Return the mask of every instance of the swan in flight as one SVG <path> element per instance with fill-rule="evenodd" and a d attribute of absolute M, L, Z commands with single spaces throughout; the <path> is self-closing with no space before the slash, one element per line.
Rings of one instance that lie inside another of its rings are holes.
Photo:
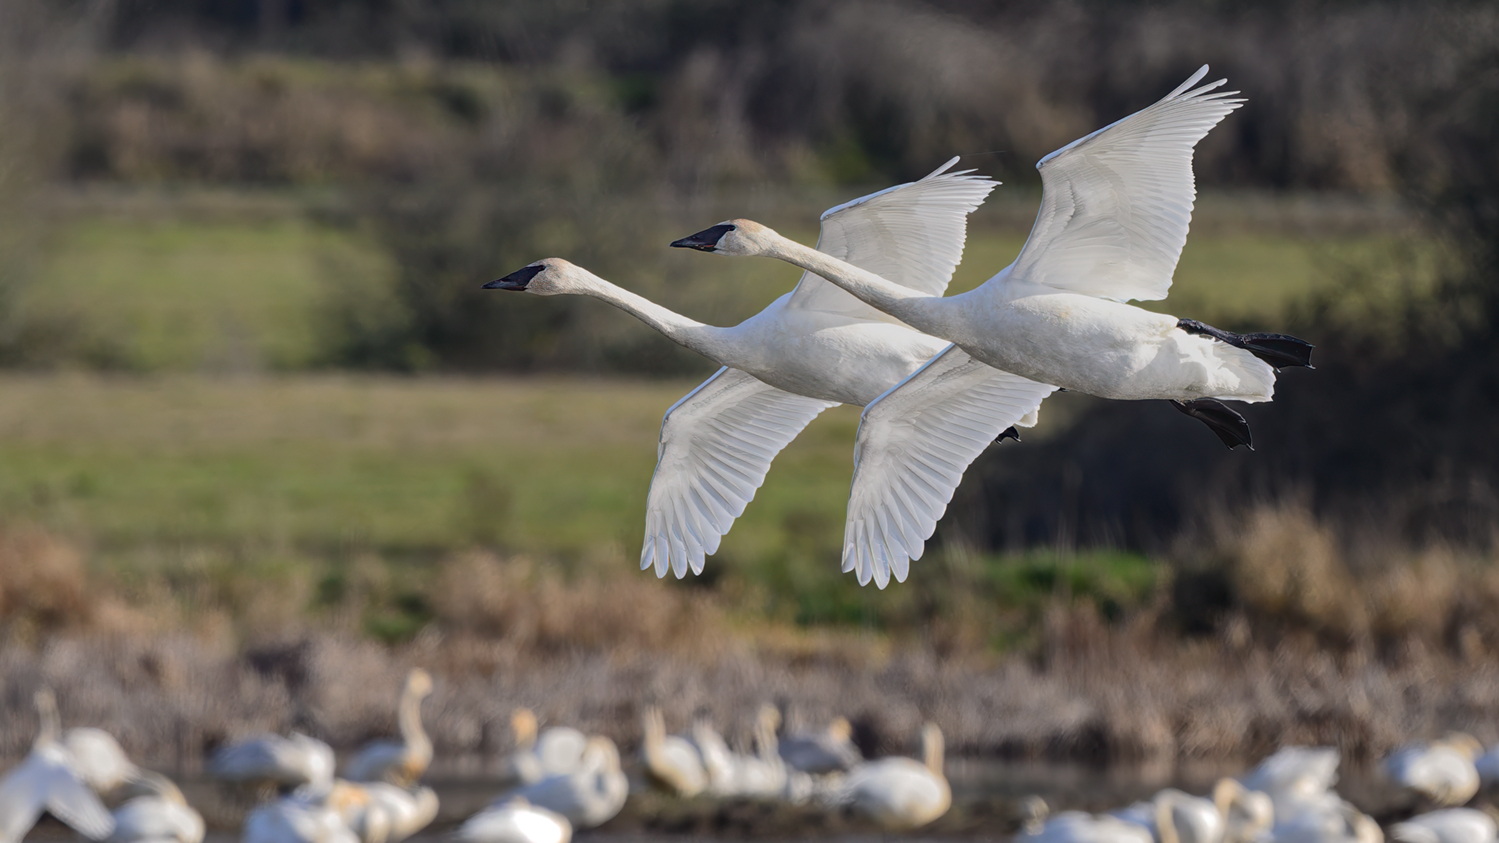
<path fill-rule="evenodd" d="M 422 726 L 420 708 L 422 701 L 431 694 L 433 687 L 432 679 L 426 671 L 419 668 L 411 671 L 407 678 L 398 706 L 398 721 L 401 741 L 380 740 L 366 745 L 347 765 L 345 777 L 351 781 L 364 782 L 382 781 L 406 787 L 413 785 L 425 772 L 432 760 L 433 746 Z"/>
<path fill-rule="evenodd" d="M 815 775 L 849 771 L 862 762 L 862 755 L 852 741 L 852 726 L 846 718 L 840 716 L 834 718 L 825 730 L 792 734 L 781 738 L 778 746 L 781 757 L 794 770 Z"/>
<path fill-rule="evenodd" d="M 454 839 L 460 843 L 570 843 L 573 828 L 566 818 L 552 811 L 532 805 L 523 798 L 514 797 L 502 802 L 494 804 L 468 819 L 454 834 Z"/>
<path fill-rule="evenodd" d="M 1492 817 L 1482 811 L 1465 808 L 1449 808 L 1418 815 L 1390 827 L 1389 838 L 1398 843 L 1493 843 L 1499 836 L 1499 826 Z"/>
<path fill-rule="evenodd" d="M 27 757 L 0 780 L 0 843 L 19 843 L 44 813 L 49 814 L 90 839 L 103 841 L 114 832 L 114 819 L 82 776 L 73 757 L 61 742 L 61 728 L 54 695 L 48 690 L 37 691 L 35 699 L 40 721 L 39 732 Z"/>
<path fill-rule="evenodd" d="M 492 804 L 499 804 L 516 795 L 532 804 L 563 815 L 575 829 L 589 829 L 602 824 L 617 815 L 625 803 L 629 787 L 627 778 L 621 769 L 618 749 L 609 738 L 593 735 L 588 740 L 580 769 L 569 773 L 552 775 L 506 794 Z"/>
<path fill-rule="evenodd" d="M 676 796 L 690 798 L 704 791 L 708 786 L 708 773 L 704 767 L 704 758 L 692 741 L 680 736 L 667 734 L 663 714 L 658 707 L 650 707 L 643 713 L 643 737 L 641 751 L 648 777 L 653 783 Z"/>
<path fill-rule="evenodd" d="M 844 569 L 884 587 L 891 573 L 902 582 L 911 560 L 917 560 L 967 466 L 1010 425 L 1017 406 L 1027 412 L 1057 387 L 1116 400 L 1164 399 L 1208 425 L 1228 446 L 1253 445 L 1246 421 L 1221 401 L 1269 402 L 1279 368 L 1310 365 L 1311 344 L 1280 334 L 1238 334 L 1128 305 L 1125 301 L 1164 299 L 1186 238 L 1195 195 L 1192 159 L 1194 145 L 1243 101 L 1218 90 L 1223 80 L 1194 88 L 1207 72 L 1206 66 L 1157 103 L 1051 153 L 1038 162 L 1045 193 L 1030 236 L 1015 261 L 974 291 L 950 297 L 893 283 L 875 271 L 798 244 L 751 220 L 730 220 L 675 242 L 675 246 L 728 255 L 774 257 L 812 272 L 922 332 L 952 341 L 953 346 L 865 408 L 860 427 L 844 542 Z"/>
<path fill-rule="evenodd" d="M 698 573 L 762 483 L 773 458 L 821 412 L 840 403 L 866 406 L 948 345 L 862 303 L 808 271 L 794 290 L 735 327 L 714 327 L 691 320 L 557 258 L 548 257 L 483 286 L 540 295 L 586 294 L 621 308 L 673 340 L 716 361 L 724 367 L 668 409 L 660 432 L 657 466 L 649 489 L 641 568 L 685 578 L 688 570 Z M 956 158 L 923 179 L 874 193 L 823 213 L 817 252 L 881 275 L 910 295 L 941 296 L 963 254 L 968 214 L 981 204 L 997 183 L 969 171 L 949 172 Z M 1032 411 L 1043 395 L 1039 392 L 1016 413 L 993 413 L 1001 431 Z"/>
<path fill-rule="evenodd" d="M 536 716 L 529 708 L 521 707 L 513 711 L 511 723 L 517 749 L 507 761 L 507 772 L 512 779 L 529 784 L 551 775 L 570 773 L 580 768 L 588 737 L 574 727 L 554 726 L 541 731 Z"/>
<path fill-rule="evenodd" d="M 850 805 L 855 811 L 891 831 L 911 830 L 926 825 L 946 813 L 951 804 L 951 791 L 943 770 L 943 738 L 940 730 L 934 723 L 927 723 L 922 730 L 923 761 L 900 757 L 890 757 L 868 762 L 857 767 L 849 773 L 833 798 L 834 803 Z"/>
<path fill-rule="evenodd" d="M 109 843 L 201 843 L 205 834 L 205 825 L 202 816 L 188 804 L 180 790 L 169 778 L 153 772 L 141 771 L 126 788 L 133 795 L 113 811 L 115 830 L 108 839 Z"/>
<path fill-rule="evenodd" d="M 330 787 L 333 781 L 335 766 L 334 751 L 326 743 L 299 733 L 292 733 L 290 737 L 268 734 L 255 737 L 223 748 L 216 753 L 209 764 L 209 774 L 222 780 L 257 785 L 268 785 L 283 791 L 305 786 L 320 790 Z"/>
<path fill-rule="evenodd" d="M 1400 749 L 1385 760 L 1384 767 L 1391 779 L 1402 787 L 1412 791 L 1440 806 L 1456 806 L 1468 802 L 1478 791 L 1480 780 L 1474 759 L 1482 750 L 1481 745 L 1471 736 L 1461 733 L 1454 733 L 1428 745 L 1411 746 Z"/>

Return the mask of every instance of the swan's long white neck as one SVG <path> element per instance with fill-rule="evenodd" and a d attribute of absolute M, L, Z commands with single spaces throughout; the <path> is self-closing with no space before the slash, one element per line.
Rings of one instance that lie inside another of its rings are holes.
<path fill-rule="evenodd" d="M 733 365 L 726 359 L 732 352 L 732 347 L 725 334 L 725 329 L 705 324 L 684 316 L 590 273 L 582 272 L 575 279 L 576 289 L 571 292 L 594 297 L 607 302 L 636 317 L 668 338 L 723 365 Z"/>
<path fill-rule="evenodd" d="M 768 232 L 771 244 L 765 255 L 783 260 L 820 276 L 870 305 L 918 329 L 933 333 L 929 328 L 937 315 L 933 312 L 933 304 L 942 301 L 941 297 L 932 297 L 892 282 L 860 268 L 772 232 Z"/>
<path fill-rule="evenodd" d="M 404 741 L 416 754 L 430 757 L 432 745 L 421 721 L 420 710 L 423 695 L 408 686 L 403 694 L 398 713 L 398 726 Z"/>

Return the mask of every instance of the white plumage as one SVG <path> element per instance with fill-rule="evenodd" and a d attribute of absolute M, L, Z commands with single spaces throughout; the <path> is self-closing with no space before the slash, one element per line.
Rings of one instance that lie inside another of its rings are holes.
<path fill-rule="evenodd" d="M 316 789 L 331 787 L 335 768 L 335 753 L 326 743 L 299 733 L 293 733 L 288 737 L 270 734 L 261 735 L 223 748 L 216 753 L 209 765 L 210 774 L 223 780 L 248 783 L 269 783 L 285 790 L 308 785 Z"/>
<path fill-rule="evenodd" d="M 1499 826 L 1492 817 L 1482 811 L 1464 808 L 1450 808 L 1418 815 L 1396 824 L 1390 828 L 1390 839 L 1399 843 L 1492 843 L 1499 834 Z"/>
<path fill-rule="evenodd" d="M 521 797 L 531 804 L 553 811 L 567 818 L 575 829 L 587 829 L 601 825 L 620 812 L 628 794 L 628 781 L 620 766 L 618 750 L 613 741 L 601 736 L 590 737 L 580 769 L 571 773 L 552 775 L 503 795 L 495 804 L 499 804 L 512 797 Z"/>
<path fill-rule="evenodd" d="M 682 577 L 701 568 L 759 488 L 774 457 L 819 413 L 841 402 L 865 406 L 942 349 L 945 345 L 862 303 L 818 277 L 805 272 L 796 289 L 737 326 L 722 329 L 689 320 L 561 260 L 549 258 L 485 286 L 547 295 L 579 294 L 597 297 L 628 311 L 673 340 L 725 366 L 669 409 L 662 423 L 656 470 L 648 494 L 641 567 Z M 955 159 L 927 177 L 835 207 L 824 214 L 818 248 L 853 264 L 879 270 L 909 291 L 938 296 L 947 286 L 966 239 L 966 218 L 992 190 L 996 182 L 966 172 L 948 172 Z M 672 245 L 693 246 L 689 238 Z"/>
<path fill-rule="evenodd" d="M 351 781 L 366 782 L 382 781 L 404 786 L 411 786 L 424 774 L 432 759 L 433 747 L 422 725 L 420 710 L 421 702 L 432 693 L 432 679 L 425 670 L 415 669 L 408 674 L 398 706 L 398 723 L 401 737 L 399 741 L 378 740 L 366 745 L 347 765 L 345 777 Z"/>
<path fill-rule="evenodd" d="M 1402 787 L 1415 792 L 1441 806 L 1454 806 L 1464 804 L 1476 794 L 1481 780 L 1473 758 L 1482 747 L 1472 738 L 1464 734 L 1455 734 L 1430 744 L 1404 747 L 1385 759 L 1384 766 L 1391 779 Z"/>
<path fill-rule="evenodd" d="M 23 762 L 0 779 L 0 843 L 18 843 L 44 813 L 48 813 L 85 836 L 95 840 L 104 840 L 114 831 L 114 820 L 84 779 L 73 757 L 60 741 L 60 725 L 55 700 L 49 690 L 37 692 L 36 700 L 41 726 L 31 751 Z"/>
<path fill-rule="evenodd" d="M 778 743 L 778 750 L 783 760 L 794 770 L 815 775 L 822 775 L 850 770 L 862 762 L 862 755 L 852 741 L 852 727 L 848 720 L 840 716 L 833 719 L 825 730 L 797 733 L 781 737 Z"/>
<path fill-rule="evenodd" d="M 925 825 L 945 814 L 951 804 L 951 790 L 943 771 L 943 738 L 938 726 L 928 723 L 922 731 L 923 761 L 900 757 L 891 757 L 868 762 L 853 769 L 832 796 L 832 802 L 845 805 L 888 830 L 911 830 Z"/>
<path fill-rule="evenodd" d="M 462 843 L 570 843 L 573 828 L 566 818 L 552 811 L 532 805 L 522 798 L 516 797 L 503 802 L 494 804 L 468 819 L 453 836 Z"/>
<path fill-rule="evenodd" d="M 128 786 L 131 791 L 141 794 L 127 800 L 114 811 L 115 829 L 108 843 L 139 843 L 175 841 L 175 843 L 201 843 L 206 832 L 203 817 L 188 805 L 179 788 L 163 775 L 148 771 L 140 771 Z"/>
<path fill-rule="evenodd" d="M 643 713 L 643 736 L 641 752 L 648 776 L 654 784 L 679 797 L 689 798 L 698 795 L 708 787 L 709 777 L 704 765 L 702 755 L 692 741 L 677 735 L 667 735 L 663 716 L 659 708 L 650 707 Z"/>

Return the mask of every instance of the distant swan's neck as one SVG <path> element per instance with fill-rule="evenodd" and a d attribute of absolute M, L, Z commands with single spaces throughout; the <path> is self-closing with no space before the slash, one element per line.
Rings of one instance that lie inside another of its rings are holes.
<path fill-rule="evenodd" d="M 398 713 L 399 727 L 404 741 L 410 749 L 420 756 L 429 756 L 433 747 L 423 727 L 420 714 L 422 696 L 408 689 L 403 695 Z"/>
<path fill-rule="evenodd" d="M 581 292 L 609 303 L 631 314 L 670 339 L 723 365 L 733 365 L 725 358 L 733 352 L 724 328 L 707 325 L 679 314 L 596 276 L 590 276 Z"/>
<path fill-rule="evenodd" d="M 868 304 L 920 330 L 938 333 L 929 329 L 937 315 L 933 311 L 933 305 L 941 302 L 942 298 L 929 296 L 892 282 L 858 267 L 776 234 L 772 248 L 767 252 L 768 256 L 780 259 L 814 273 L 831 282 Z"/>

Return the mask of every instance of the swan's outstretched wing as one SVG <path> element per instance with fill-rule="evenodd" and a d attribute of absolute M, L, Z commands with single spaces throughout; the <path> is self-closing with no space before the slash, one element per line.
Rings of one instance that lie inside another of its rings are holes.
<path fill-rule="evenodd" d="M 112 834 L 115 826 L 114 819 L 95 794 L 77 773 L 70 768 L 69 759 L 60 747 L 33 750 L 25 761 L 0 782 L 0 842 L 20 841 L 44 810 L 81 834 L 95 840 L 103 840 Z"/>
<path fill-rule="evenodd" d="M 836 403 L 800 396 L 771 387 L 743 372 L 726 366 L 670 408 L 663 420 L 657 466 L 648 492 L 645 539 L 641 557 L 641 570 L 653 567 L 660 578 L 670 569 L 679 577 L 702 571 L 706 555 L 716 552 L 720 541 L 762 484 L 772 460 L 813 418 Z"/>
<path fill-rule="evenodd" d="M 959 159 L 955 157 L 921 180 L 892 187 L 830 209 L 823 214 L 817 249 L 891 281 L 932 296 L 943 295 L 962 256 L 966 238 L 967 216 L 981 204 L 998 183 L 971 170 L 947 172 Z M 890 319 L 827 281 L 809 272 L 804 273 L 789 303 L 789 307 L 842 313 L 886 321 Z"/>
<path fill-rule="evenodd" d="M 882 589 L 892 576 L 904 582 L 911 561 L 919 558 L 969 464 L 1007 428 L 1020 422 L 1037 409 L 1041 401 L 1057 389 L 980 364 L 955 346 L 950 346 L 865 408 L 855 445 L 855 469 L 848 508 L 843 553 L 843 571 L 856 571 L 861 585 L 873 580 Z"/>
<path fill-rule="evenodd" d="M 1209 130 L 1244 102 L 1235 91 L 1217 91 L 1226 79 L 1192 89 L 1209 70 L 1206 65 L 1161 101 L 1047 155 L 1038 164 L 1044 187 L 1042 204 L 1031 233 L 1011 269 L 1010 280 L 1034 283 L 1117 301 L 1165 299 L 1187 234 L 1195 197 L 1193 149 Z"/>

